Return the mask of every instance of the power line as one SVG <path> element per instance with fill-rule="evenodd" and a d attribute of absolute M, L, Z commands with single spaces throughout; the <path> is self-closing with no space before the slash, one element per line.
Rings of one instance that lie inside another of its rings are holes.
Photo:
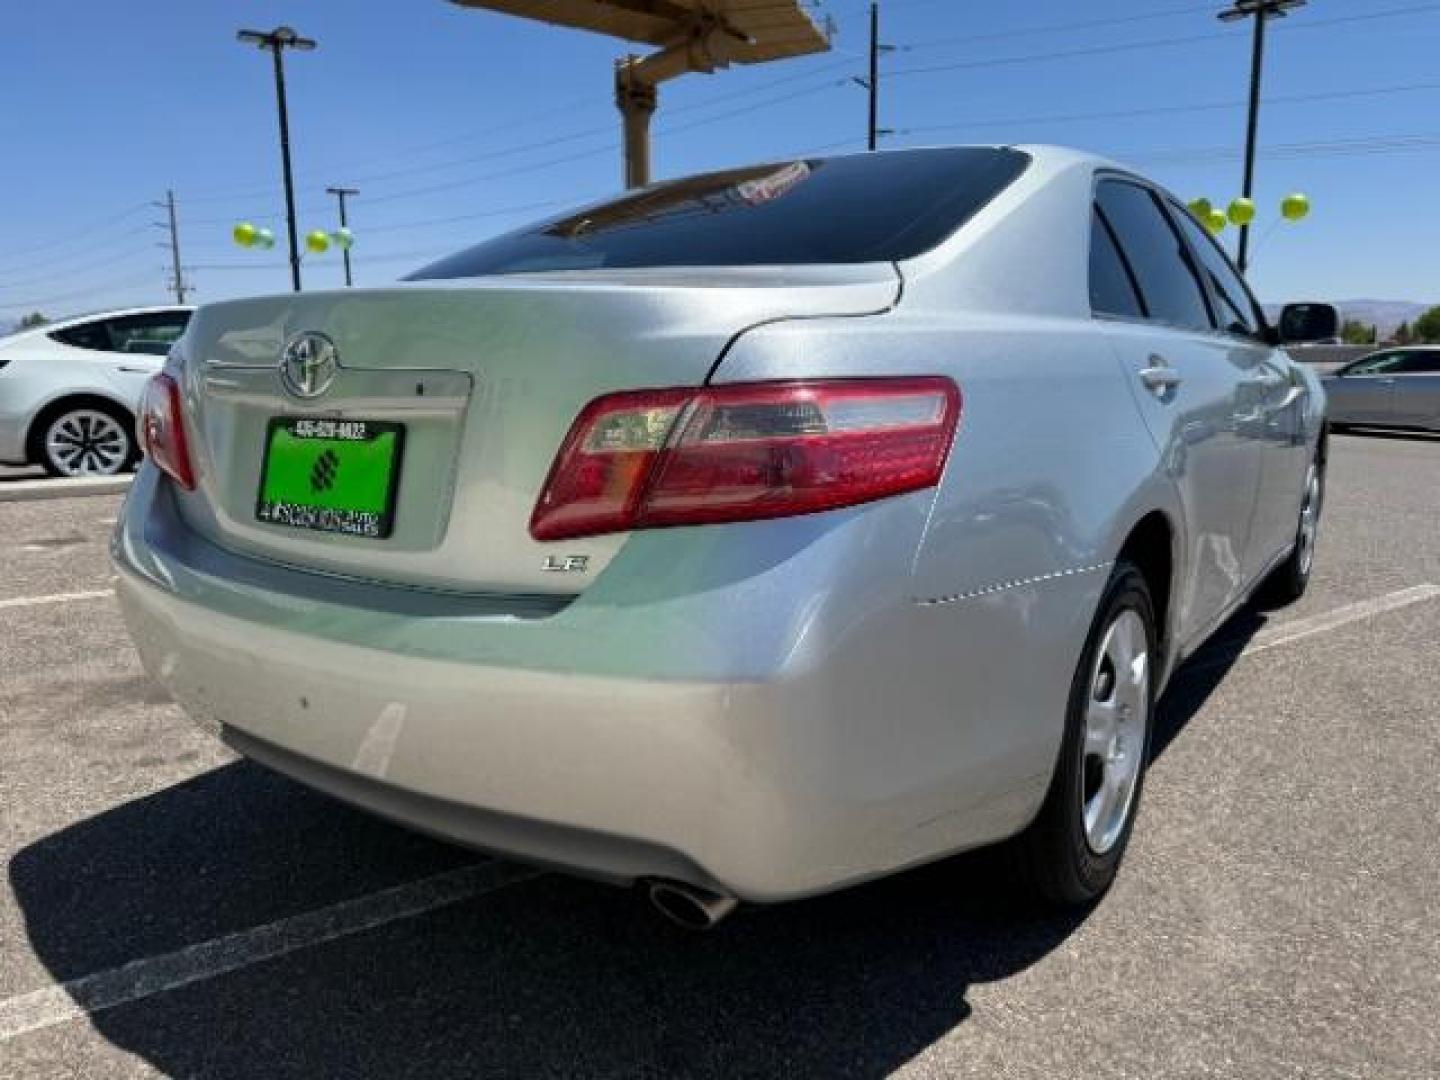
<path fill-rule="evenodd" d="M 899 51 L 908 52 L 926 51 L 958 44 L 971 45 L 978 43 L 1021 37 L 1032 37 L 1040 34 L 1065 33 L 1118 26 L 1175 17 L 1210 10 L 1211 3 L 1202 3 L 1152 12 L 1119 17 L 1064 23 L 1056 23 L 981 34 L 961 35 L 944 38 L 930 39 L 916 44 L 898 46 Z"/>
<path fill-rule="evenodd" d="M 1034 53 L 994 58 L 982 58 L 951 63 L 892 69 L 887 75 L 892 78 L 1035 63 L 1199 43 L 1217 43 L 1230 40 L 1225 33 L 1208 33 L 1084 47 L 1041 53 Z M 1284 31 L 1292 33 L 1338 25 L 1372 21 L 1440 11 L 1440 3 L 1428 3 L 1362 15 L 1310 20 L 1306 23 L 1276 28 L 1277 32 Z"/>
<path fill-rule="evenodd" d="M 32 298 L 24 302 L 0 305 L 0 310 L 37 310 L 52 304 L 93 295 L 103 290 L 134 285 L 152 279 L 148 271 L 142 274 L 91 285 L 85 288 L 41 298 Z"/>
<path fill-rule="evenodd" d="M 371 183 L 404 176 L 425 174 L 463 165 L 555 146 L 592 136 L 603 136 L 608 139 L 607 150 L 613 145 L 614 124 L 604 124 L 516 146 L 484 151 L 478 154 L 378 173 L 369 173 L 346 170 L 356 181 Z M 708 109 L 780 86 L 814 79 L 828 72 L 851 66 L 853 60 L 843 59 L 830 62 L 808 70 L 769 80 L 751 87 L 730 91 L 696 102 L 666 108 L 669 116 Z M 194 198 L 187 196 L 189 202 L 206 203 L 244 201 L 250 194 L 266 195 L 270 189 L 259 186 L 252 186 L 244 189 L 232 189 L 233 194 L 211 193 Z M 510 123 L 479 131 L 480 135 L 522 126 L 534 126 L 531 121 Z M 373 158 L 369 161 L 391 161 L 410 156 L 405 150 Z M 325 171 L 334 171 L 334 165 L 322 169 L 304 170 L 296 175 L 317 175 Z M 444 140 L 441 145 L 467 141 L 475 136 Z M 552 112 L 571 111 L 558 108 Z M 551 113 L 537 114 L 542 117 Z"/>
<path fill-rule="evenodd" d="M 96 234 L 103 234 L 141 211 L 149 209 L 149 203 L 142 203 L 114 213 L 103 221 L 64 236 L 24 249 L 8 252 L 5 257 L 22 261 L 28 266 L 45 265 L 61 259 L 44 259 L 37 261 L 29 257 L 33 253 L 90 242 Z M 140 225 L 132 228 L 122 235 L 132 235 L 144 231 L 148 226 Z"/>
<path fill-rule="evenodd" d="M 1414 133 L 1385 136 L 1275 144 L 1262 150 L 1262 156 L 1272 159 L 1334 158 L 1363 157 L 1440 149 L 1440 133 Z M 1154 149 L 1121 155 L 1129 160 L 1159 162 L 1181 162 L 1187 160 L 1232 161 L 1242 156 L 1243 151 L 1232 146 L 1213 146 L 1196 148 L 1181 147 Z"/>
<path fill-rule="evenodd" d="M 85 264 L 79 267 L 62 270 L 27 278 L 22 281 L 0 284 L 0 290 L 10 291 L 21 288 L 29 288 L 37 284 L 62 279 L 72 279 L 77 275 L 139 257 L 147 254 L 143 248 L 139 249 L 132 246 L 121 252 Z"/>
<path fill-rule="evenodd" d="M 947 131 L 958 131 L 979 128 L 1001 128 L 1042 123 L 1070 123 L 1097 120 L 1129 119 L 1149 116 L 1172 115 L 1245 107 L 1245 99 L 1232 99 L 1224 101 L 1107 111 L 1058 114 L 1046 114 L 919 126 L 901 129 L 895 133 L 902 137 Z M 1430 90 L 1440 90 L 1440 82 L 1427 82 L 1386 87 L 1287 95 L 1269 96 L 1263 99 L 1266 105 L 1281 105 L 1361 98 Z"/>

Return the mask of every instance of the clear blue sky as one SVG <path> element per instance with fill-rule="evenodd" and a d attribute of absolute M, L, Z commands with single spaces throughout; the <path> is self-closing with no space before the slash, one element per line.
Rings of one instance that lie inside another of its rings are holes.
<path fill-rule="evenodd" d="M 430 0 L 250 0 L 243 5 L 150 0 L 143 4 L 76 1 L 8 5 L 0 45 L 0 139 L 7 148 L 0 174 L 0 324 L 36 306 L 47 313 L 165 300 L 161 213 L 145 205 L 173 187 L 179 201 L 184 257 L 200 301 L 288 287 L 282 251 L 244 251 L 229 242 L 230 225 L 244 218 L 283 230 L 273 90 L 268 56 L 235 43 L 235 29 L 288 23 L 321 42 L 318 51 L 288 57 L 289 87 L 302 229 L 335 226 L 327 183 L 361 187 L 352 209 L 357 284 L 384 284 L 432 257 L 564 205 L 618 188 L 617 116 L 610 98 L 615 41 Z M 1184 195 L 1227 199 L 1239 192 L 1250 31 L 1216 21 L 1217 0 L 1033 0 L 1026 5 L 960 0 L 881 0 L 886 42 L 883 123 L 897 131 L 887 144 L 1045 141 L 1094 149 L 1136 166 Z M 1313 0 L 1307 9 L 1272 26 L 1258 192 L 1262 221 L 1252 278 L 1265 301 L 1305 297 L 1440 300 L 1440 3 L 1411 0 Z M 655 159 L 660 177 L 823 149 L 861 149 L 866 95 L 847 79 L 863 71 L 867 32 L 865 0 L 828 0 L 817 5 L 839 28 L 832 54 L 687 78 L 663 87 Z M 1310 222 L 1268 231 L 1283 194 L 1303 189 L 1317 208 Z M 341 260 L 334 254 L 307 260 L 307 287 L 339 285 Z"/>

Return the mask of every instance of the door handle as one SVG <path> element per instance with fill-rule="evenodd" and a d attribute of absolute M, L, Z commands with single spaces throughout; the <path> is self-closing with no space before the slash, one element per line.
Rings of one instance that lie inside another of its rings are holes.
<path fill-rule="evenodd" d="M 1183 381 L 1182 376 L 1173 368 L 1166 364 L 1157 357 L 1151 357 L 1152 366 L 1143 369 L 1138 372 L 1140 380 L 1146 389 L 1162 397 L 1179 387 Z"/>

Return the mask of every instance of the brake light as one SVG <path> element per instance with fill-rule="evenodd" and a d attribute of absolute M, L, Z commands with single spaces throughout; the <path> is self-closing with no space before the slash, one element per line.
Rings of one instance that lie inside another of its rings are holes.
<path fill-rule="evenodd" d="M 195 480 L 183 419 L 180 390 L 177 381 L 169 374 L 162 373 L 150 378 L 142 398 L 138 428 L 143 451 L 157 466 L 187 490 L 194 490 Z"/>
<path fill-rule="evenodd" d="M 531 536 L 542 541 L 646 528 L 775 518 L 835 509 L 934 486 L 941 477 L 962 408 L 957 384 L 943 376 L 744 384 L 703 388 L 623 392 L 596 399 L 582 410 L 561 447 L 530 521 Z"/>

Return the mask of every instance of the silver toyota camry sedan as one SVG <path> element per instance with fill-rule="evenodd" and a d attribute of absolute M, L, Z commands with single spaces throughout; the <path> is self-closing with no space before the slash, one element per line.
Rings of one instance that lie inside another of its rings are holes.
<path fill-rule="evenodd" d="M 1392 348 L 1367 355 L 1335 371 L 1322 380 L 1329 402 L 1329 414 L 1334 429 L 1351 424 L 1378 427 L 1397 427 L 1440 431 L 1440 346 L 1431 345 Z"/>
<path fill-rule="evenodd" d="M 1311 572 L 1326 466 L 1323 393 L 1315 376 L 1290 361 L 1228 257 L 1170 194 L 1130 172 L 1081 153 L 1042 146 L 912 150 L 771 164 L 665 182 L 458 251 L 394 287 L 239 300 L 203 306 L 149 388 L 140 421 L 148 454 L 112 543 L 124 613 L 147 668 L 189 712 L 241 753 L 354 805 L 464 844 L 621 883 L 643 882 L 662 911 L 688 925 L 709 926 L 741 901 L 777 901 L 834 889 L 982 845 L 1008 840 L 1017 866 L 1042 896 L 1067 904 L 1092 901 L 1112 882 L 1137 815 L 1157 695 L 1177 665 L 1263 584 L 1282 599 L 1300 595 Z M 1308 304 L 1284 322 L 1294 340 L 1333 336 L 1334 310 Z"/>

